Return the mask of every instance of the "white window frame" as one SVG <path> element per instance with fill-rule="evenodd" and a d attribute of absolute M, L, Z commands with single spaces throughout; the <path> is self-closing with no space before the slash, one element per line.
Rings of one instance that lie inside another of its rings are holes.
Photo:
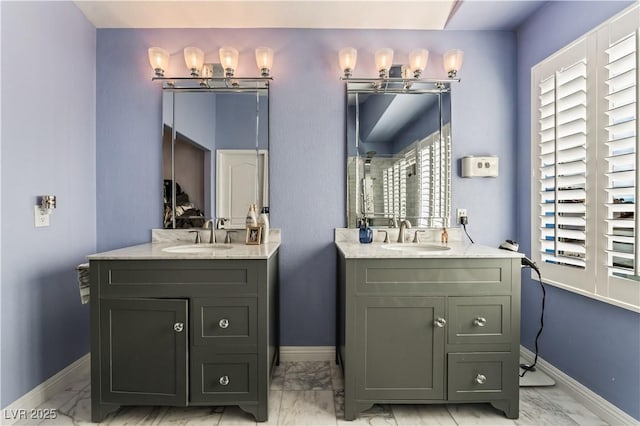
<path fill-rule="evenodd" d="M 635 4 L 533 67 L 531 74 L 532 113 L 531 118 L 531 154 L 532 164 L 531 187 L 532 206 L 531 213 L 531 242 L 532 258 L 540 267 L 543 280 L 549 284 L 640 313 L 640 281 L 611 276 L 608 269 L 607 238 L 605 233 L 607 209 L 606 205 L 608 180 L 606 175 L 608 164 L 605 158 L 608 154 L 606 144 L 608 133 L 606 128 L 609 124 L 606 112 L 608 105 L 604 97 L 608 95 L 606 80 L 609 76 L 603 71 L 608 61 L 607 48 L 635 30 L 636 41 L 636 125 L 639 121 L 640 87 L 637 80 L 640 73 L 640 5 Z M 586 165 L 586 213 L 585 268 L 580 268 L 543 262 L 541 254 L 540 227 L 540 212 L 541 186 L 539 145 L 541 140 L 539 132 L 540 107 L 539 84 L 559 71 L 567 68 L 583 59 L 587 60 L 587 120 Z M 640 200 L 636 196 L 635 205 L 635 220 L 638 225 Z M 636 160 L 636 193 L 640 182 L 638 175 L 640 162 Z M 640 134 L 636 131 L 636 157 L 640 151 L 639 146 Z M 640 244 L 635 244 L 636 254 L 640 249 Z M 636 242 L 640 230 L 636 226 Z"/>

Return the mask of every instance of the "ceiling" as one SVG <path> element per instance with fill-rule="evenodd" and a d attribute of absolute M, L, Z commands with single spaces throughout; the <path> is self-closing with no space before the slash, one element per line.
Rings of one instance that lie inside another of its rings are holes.
<path fill-rule="evenodd" d="M 310 28 L 365 29 L 476 30 L 513 30 L 529 15 L 542 5 L 545 1 L 504 0 L 500 1 L 468 0 L 289 0 L 282 1 L 266 0 L 144 0 L 140 1 L 124 0 L 107 1 L 97 0 L 76 0 L 76 4 L 92 23 L 98 28 Z"/>

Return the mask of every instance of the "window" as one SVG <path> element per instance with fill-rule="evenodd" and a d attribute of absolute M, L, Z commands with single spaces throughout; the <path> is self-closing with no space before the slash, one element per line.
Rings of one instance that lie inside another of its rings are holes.
<path fill-rule="evenodd" d="M 533 168 L 532 255 L 541 268 L 543 278 L 549 283 L 636 311 L 640 311 L 640 241 L 636 200 L 638 193 L 637 179 L 638 147 L 638 79 L 640 7 L 635 5 L 532 68 L 532 160 Z"/>

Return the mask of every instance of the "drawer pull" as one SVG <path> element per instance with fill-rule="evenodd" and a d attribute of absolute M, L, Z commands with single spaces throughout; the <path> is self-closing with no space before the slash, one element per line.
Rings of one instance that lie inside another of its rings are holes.
<path fill-rule="evenodd" d="M 487 322 L 486 318 L 482 317 L 478 317 L 474 320 L 474 324 L 479 327 L 483 327 L 485 326 Z"/>
<path fill-rule="evenodd" d="M 221 319 L 218 324 L 219 328 L 226 329 L 230 324 L 229 320 L 225 318 Z"/>
<path fill-rule="evenodd" d="M 484 384 L 485 383 L 487 379 L 485 375 L 481 374 L 478 374 L 475 379 L 476 383 L 480 384 Z"/>
<path fill-rule="evenodd" d="M 434 320 L 434 325 L 439 328 L 441 328 L 445 327 L 446 323 L 446 320 L 443 318 L 439 317 Z"/>
<path fill-rule="evenodd" d="M 230 381 L 228 376 L 225 375 L 220 377 L 219 380 L 220 385 L 225 386 L 227 386 L 228 385 Z"/>
<path fill-rule="evenodd" d="M 179 333 L 182 332 L 184 328 L 184 324 L 182 322 L 178 322 L 173 325 L 174 332 L 175 331 Z"/>

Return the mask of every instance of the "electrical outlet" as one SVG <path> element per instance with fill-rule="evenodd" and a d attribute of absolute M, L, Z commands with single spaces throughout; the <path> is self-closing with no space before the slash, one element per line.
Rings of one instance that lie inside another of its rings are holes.
<path fill-rule="evenodd" d="M 43 214 L 42 209 L 38 206 L 34 206 L 34 217 L 35 227 L 46 227 L 50 226 L 50 215 L 45 213 L 46 214 Z"/>
<path fill-rule="evenodd" d="M 468 219 L 467 210 L 467 209 L 462 208 L 458 208 L 457 211 L 457 223 L 460 224 L 462 223 L 461 220 L 462 217 L 467 217 Z"/>

